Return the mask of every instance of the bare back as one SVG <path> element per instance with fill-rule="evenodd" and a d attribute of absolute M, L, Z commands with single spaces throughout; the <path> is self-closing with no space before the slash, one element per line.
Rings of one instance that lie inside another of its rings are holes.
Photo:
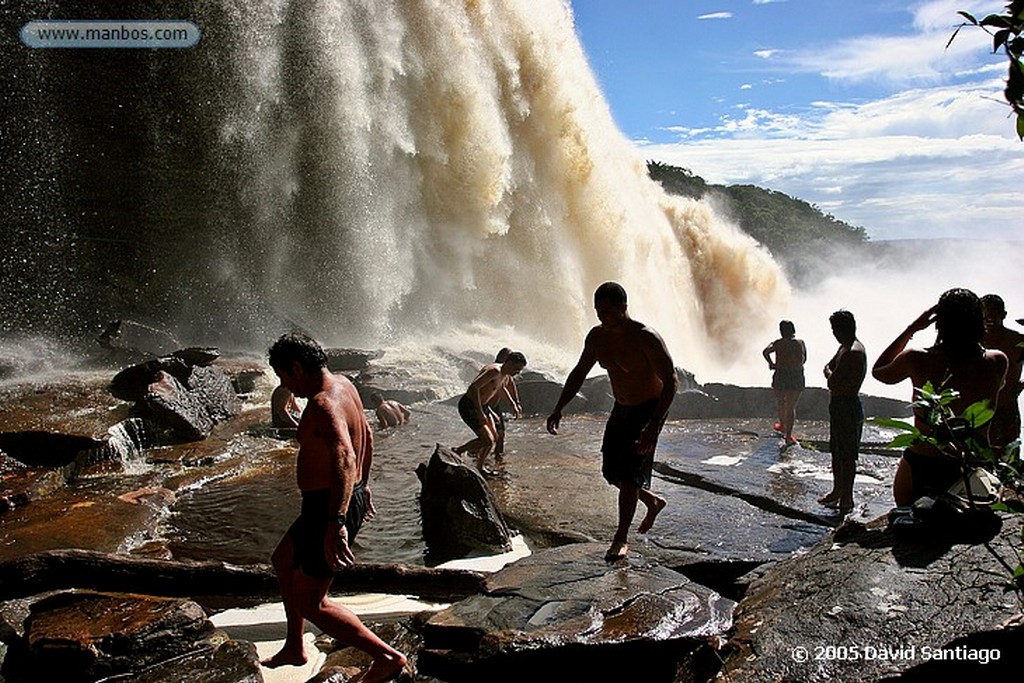
<path fill-rule="evenodd" d="M 985 400 L 989 401 L 993 408 L 997 408 L 999 391 L 1002 386 L 1007 366 L 1006 356 L 1000 351 L 988 350 L 981 354 L 965 359 L 954 359 L 942 348 L 933 348 L 921 350 L 913 349 L 902 352 L 896 361 L 904 368 L 915 389 L 923 387 L 929 381 L 937 391 L 947 387 L 957 390 L 961 396 L 949 406 L 958 414 L 974 403 Z M 930 427 L 921 417 L 915 413 L 915 425 L 926 434 Z M 931 447 L 924 444 L 917 444 L 911 449 L 920 452 L 929 452 Z"/>
<path fill-rule="evenodd" d="M 337 485 L 339 472 L 354 478 L 351 484 L 366 480 L 372 455 L 372 434 L 357 391 L 350 381 L 342 376 L 328 375 L 322 390 L 310 398 L 299 424 L 297 434 L 299 449 L 297 460 L 297 485 L 303 491 L 330 488 Z"/>
<path fill-rule="evenodd" d="M 608 372 L 613 394 L 617 402 L 623 405 L 637 405 L 661 396 L 664 384 L 659 373 L 665 371 L 657 366 L 667 363 L 674 373 L 671 359 L 660 336 L 650 328 L 637 321 L 629 320 L 613 327 L 597 326 L 590 331 L 584 346 L 591 351 L 599 364 Z"/>
<path fill-rule="evenodd" d="M 776 340 L 769 345 L 765 351 L 766 354 L 774 353 L 775 357 L 774 363 L 777 368 L 795 368 L 800 367 L 805 363 L 806 357 L 806 351 L 805 346 L 802 340 L 791 337 L 785 337 Z"/>
<path fill-rule="evenodd" d="M 1000 405 L 1007 409 L 1016 402 L 1022 388 L 1021 381 L 1022 367 L 1024 367 L 1024 348 L 1020 345 L 1024 344 L 1024 335 L 1016 331 L 1000 326 L 987 332 L 983 342 L 987 348 L 1000 350 L 1006 355 L 1008 362 L 1004 385 L 999 397 Z"/>

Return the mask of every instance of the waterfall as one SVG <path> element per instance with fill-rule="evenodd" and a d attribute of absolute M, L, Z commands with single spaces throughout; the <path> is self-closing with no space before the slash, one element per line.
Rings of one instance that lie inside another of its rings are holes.
<path fill-rule="evenodd" d="M 147 3 L 145 17 L 190 20 L 203 30 L 200 44 L 188 50 L 30 50 L 19 46 L 13 64 L 12 99 L 31 108 L 18 133 L 39 140 L 15 160 L 19 178 L 53 178 L 27 197 L 14 221 L 23 277 L 40 280 L 33 289 L 3 276 L 5 325 L 24 331 L 69 326 L 85 329 L 124 315 L 172 328 L 182 337 L 213 344 L 227 340 L 263 347 L 285 327 L 301 326 L 327 342 L 381 346 L 473 326 L 509 329 L 540 344 L 577 350 L 594 319 L 591 295 L 600 282 L 616 279 L 628 289 L 633 316 L 657 328 L 687 367 L 725 359 L 745 348 L 748 335 L 773 319 L 789 289 L 768 253 L 701 202 L 669 197 L 647 176 L 645 162 L 617 128 L 574 31 L 571 9 L 560 0 L 199 0 Z M 67 18 L 73 4 L 79 17 L 140 18 L 132 3 L 45 3 L 50 16 Z M 3 11 L 7 24 L 38 18 L 25 7 Z M 16 311 L 9 297 L 28 297 Z"/>

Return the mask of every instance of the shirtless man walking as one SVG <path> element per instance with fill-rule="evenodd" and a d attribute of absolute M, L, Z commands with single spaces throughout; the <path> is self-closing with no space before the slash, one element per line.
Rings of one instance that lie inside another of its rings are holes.
<path fill-rule="evenodd" d="M 308 402 L 298 426 L 297 484 L 302 493 L 302 512 L 279 543 L 272 558 L 281 589 L 287 622 L 286 640 L 280 652 L 260 663 L 267 668 L 306 663 L 303 641 L 304 620 L 308 620 L 340 642 L 366 652 L 374 661 L 360 680 L 364 683 L 382 683 L 395 677 L 404 668 L 407 658 L 367 629 L 353 612 L 328 600 L 327 593 L 336 571 L 355 562 L 350 546 L 362 522 L 374 514 L 368 483 L 372 459 L 372 436 L 357 390 L 345 377 L 332 375 L 326 367 L 327 358 L 319 344 L 305 335 L 295 333 L 283 335 L 269 350 L 269 361 L 284 387 Z"/>
<path fill-rule="evenodd" d="M 930 382 L 936 391 L 948 388 L 958 390 L 959 396 L 950 406 L 958 414 L 975 402 L 987 400 L 994 409 L 998 409 L 997 399 L 1007 368 L 1007 357 L 999 350 L 986 350 L 982 345 L 984 326 L 981 302 L 973 292 L 965 289 L 952 289 L 943 293 L 938 303 L 918 316 L 879 356 L 872 369 L 873 378 L 887 384 L 896 384 L 909 377 L 915 390 Z M 939 453 L 933 446 L 921 442 L 911 445 L 904 453 L 894 478 L 893 495 L 897 506 L 909 506 L 926 493 L 947 490 L 961 475 L 960 463 Z M 925 349 L 906 349 L 913 335 L 932 325 L 936 327 L 937 337 L 934 345 Z M 915 425 L 926 434 L 931 426 L 915 412 Z"/>
<path fill-rule="evenodd" d="M 492 363 L 484 366 L 470 385 L 458 404 L 459 413 L 464 422 L 475 432 L 476 438 L 454 449 L 456 453 L 468 453 L 474 456 L 478 469 L 485 474 L 492 474 L 485 467 L 485 460 L 498 440 L 496 417 L 490 405 L 503 391 L 509 400 L 507 385 L 527 364 L 525 356 L 519 352 L 510 352 L 502 364 Z"/>
<path fill-rule="evenodd" d="M 1021 382 L 1022 366 L 1024 366 L 1024 334 L 1005 327 L 1004 322 L 1006 315 L 1005 305 L 1001 296 L 990 294 L 982 297 L 985 326 L 985 334 L 983 341 L 984 347 L 1001 351 L 1008 357 L 1008 367 L 1003 388 L 999 393 L 997 409 L 989 427 L 989 442 L 999 450 L 1021 436 L 1021 418 L 1018 400 L 1024 386 Z"/>
<path fill-rule="evenodd" d="M 587 334 L 581 356 L 566 381 L 557 403 L 547 420 L 547 430 L 557 435 L 562 410 L 577 393 L 596 362 L 607 370 L 615 403 L 606 425 L 602 446 L 602 474 L 609 483 L 618 488 L 618 526 L 605 558 L 608 562 L 623 559 L 628 555 L 628 534 L 639 500 L 648 510 L 638 529 L 638 533 L 646 533 L 666 504 L 665 500 L 653 494 L 650 490 L 654 453 L 659 435 L 676 392 L 678 381 L 672 359 L 661 337 L 652 329 L 630 318 L 627 309 L 627 294 L 618 283 L 608 282 L 598 287 L 594 295 L 595 309 L 600 323 Z"/>

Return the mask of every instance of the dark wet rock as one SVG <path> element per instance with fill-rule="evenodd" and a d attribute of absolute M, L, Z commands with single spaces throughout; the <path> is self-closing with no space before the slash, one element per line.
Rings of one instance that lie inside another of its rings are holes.
<path fill-rule="evenodd" d="M 341 645 L 330 636 L 322 635 L 316 641 L 317 648 L 327 653 L 326 660 L 320 672 L 306 683 L 345 683 L 350 680 L 354 680 L 372 664 L 370 656 L 354 647 Z M 415 616 L 411 619 L 381 623 L 365 623 L 369 628 L 380 638 L 400 652 L 410 657 L 406 672 L 415 674 L 415 654 L 422 647 L 422 638 L 420 631 L 425 617 Z M 412 680 L 407 675 L 397 679 L 399 683 Z M 416 676 L 415 681 L 427 680 Z"/>
<path fill-rule="evenodd" d="M 725 384 L 709 383 L 704 385 L 688 387 L 677 398 L 670 411 L 670 417 L 690 419 L 733 418 L 754 418 L 775 419 L 777 415 L 777 405 L 773 390 L 768 387 L 742 387 Z M 798 420 L 828 420 L 829 393 L 826 388 L 808 387 L 801 394 L 797 407 Z M 861 397 L 866 415 L 893 417 L 910 415 L 909 405 L 905 401 L 865 395 Z"/>
<path fill-rule="evenodd" d="M 186 383 L 191 372 L 191 367 L 182 359 L 174 356 L 149 360 L 126 368 L 117 373 L 112 380 L 110 386 L 110 391 L 115 397 L 125 401 L 137 402 L 143 400 L 151 383 L 156 379 L 161 372 L 171 375 L 180 382 Z"/>
<path fill-rule="evenodd" d="M 149 356 L 162 356 L 181 348 L 181 344 L 168 332 L 129 320 L 113 320 L 99 336 L 98 340 L 103 348 L 136 351 Z"/>
<path fill-rule="evenodd" d="M 158 598 L 135 595 L 77 592 L 52 595 L 33 604 L 25 626 L 23 659 L 17 656 L 15 663 L 5 662 L 4 679 L 11 682 L 46 680 L 89 681 L 128 672 L 139 672 L 159 662 L 183 655 L 200 647 L 214 632 L 214 628 L 199 605 L 189 600 Z"/>
<path fill-rule="evenodd" d="M 459 455 L 438 444 L 428 464 L 419 464 L 417 474 L 421 482 L 420 502 L 423 536 L 432 560 L 439 562 L 464 556 L 475 551 L 498 553 L 511 550 L 509 530 L 496 505 L 494 497 L 482 476 L 474 467 L 467 465 Z"/>
<path fill-rule="evenodd" d="M 104 679 L 104 683 L 195 683 L 199 680 L 203 683 L 264 683 L 255 646 L 250 642 L 227 640 L 220 643 L 212 644 L 156 664 L 137 673 L 125 674 Z"/>
<path fill-rule="evenodd" d="M 255 369 L 246 369 L 230 374 L 231 382 L 237 395 L 248 395 L 256 392 L 259 379 L 263 377 L 265 373 L 261 370 Z"/>
<path fill-rule="evenodd" d="M 153 431 L 162 442 L 179 443 L 206 439 L 216 424 L 240 412 L 241 405 L 230 381 L 222 370 L 216 367 L 192 367 L 184 384 L 167 372 L 159 371 L 155 380 L 148 386 L 146 395 L 137 405 L 139 414 L 149 423 L 153 424 Z"/>
<path fill-rule="evenodd" d="M 104 439 L 82 436 L 36 431 L 0 433 L 0 513 L 18 508 L 52 493 L 78 477 L 84 469 L 101 462 L 114 461 L 124 463 L 141 455 L 144 442 L 143 426 L 140 420 L 130 419 L 112 426 Z"/>
<path fill-rule="evenodd" d="M 203 367 L 211 365 L 220 358 L 220 351 L 215 347 L 189 347 L 172 352 L 172 356 L 180 359 L 190 366 L 198 366 Z"/>
<path fill-rule="evenodd" d="M 380 359 L 385 354 L 379 350 L 369 351 L 365 350 L 341 348 L 324 348 L 327 358 L 327 365 L 329 370 L 336 373 L 345 372 L 357 372 L 366 368 L 372 360 Z"/>
<path fill-rule="evenodd" d="M 604 544 L 575 544 L 544 551 L 510 565 L 487 579 L 484 594 L 470 597 L 431 617 L 424 630 L 424 649 L 419 652 L 419 672 L 451 681 L 515 681 L 536 679 L 543 672 L 571 671 L 573 680 L 619 680 L 672 681 L 680 664 L 689 662 L 708 647 L 711 640 L 729 629 L 734 603 L 668 569 L 649 562 L 636 555 L 612 565 L 603 560 Z"/>
<path fill-rule="evenodd" d="M 1016 565 L 1022 521 L 1020 516 L 976 518 L 969 531 L 908 538 L 897 537 L 881 523 L 845 529 L 841 543 L 830 537 L 805 554 L 775 564 L 753 583 L 737 611 L 732 653 L 724 662 L 731 682 L 777 681 L 889 680 L 937 680 L 923 677 L 941 664 L 942 674 L 967 674 L 988 679 L 1011 670 L 1019 673 L 1024 662 L 1024 626 L 1019 622 L 1020 606 L 1014 593 L 1006 589 L 1010 571 L 998 558 Z M 994 647 L 1000 660 L 986 665 L 967 659 L 969 650 L 986 650 L 989 656 Z M 932 662 L 940 649 L 952 661 Z"/>
<path fill-rule="evenodd" d="M 394 400 L 406 405 L 427 401 L 433 401 L 439 397 L 433 389 L 417 387 L 415 379 L 401 376 L 406 373 L 389 370 L 382 372 L 367 369 L 351 379 L 358 390 L 363 406 L 369 408 L 371 394 L 378 393 L 386 400 Z"/>

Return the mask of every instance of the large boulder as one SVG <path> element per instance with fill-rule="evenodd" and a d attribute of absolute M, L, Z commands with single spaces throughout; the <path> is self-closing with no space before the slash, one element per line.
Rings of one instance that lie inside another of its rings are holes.
<path fill-rule="evenodd" d="M 202 440 L 208 436 L 216 424 L 238 413 L 242 408 L 232 384 L 221 368 L 212 367 L 192 367 L 184 382 L 179 381 L 173 374 L 160 370 L 147 388 L 146 393 L 136 405 L 137 411 L 147 422 L 152 423 L 153 430 L 162 441 L 174 443 Z"/>
<path fill-rule="evenodd" d="M 433 563 L 465 556 L 472 552 L 499 553 L 512 550 L 509 530 L 496 505 L 494 497 L 482 476 L 475 468 L 466 464 L 459 455 L 438 444 L 428 464 L 420 464 L 416 471 L 422 485 L 420 499 L 423 535 Z"/>
<path fill-rule="evenodd" d="M 488 578 L 483 595 L 472 596 L 431 617 L 424 630 L 424 648 L 418 658 L 420 673 L 451 681 L 499 681 L 546 680 L 557 676 L 572 680 L 610 681 L 614 680 L 673 681 L 680 665 L 695 673 L 703 669 L 710 643 L 729 630 L 734 603 L 666 568 L 653 564 L 634 554 L 629 559 L 610 564 L 602 559 L 606 548 L 603 544 L 581 543 L 544 551 L 519 561 Z"/>
<path fill-rule="evenodd" d="M 1017 676 L 1024 665 L 1024 629 L 1018 597 L 1008 586 L 1011 568 L 1018 563 L 1022 516 L 980 518 L 954 532 L 947 527 L 937 533 L 912 537 L 896 536 L 881 520 L 865 528 L 841 529 L 808 552 L 778 563 L 752 584 L 737 610 L 733 652 L 725 661 L 724 670 L 732 683 L 772 681 L 901 680 L 938 680 L 934 670 L 980 680 L 998 680 L 1001 674 L 1011 671 Z"/>
<path fill-rule="evenodd" d="M 180 656 L 205 646 L 215 630 L 200 606 L 189 600 L 82 591 L 58 593 L 34 603 L 25 624 L 24 644 L 14 662 L 5 662 L 4 680 L 13 681 L 61 680 L 73 683 L 90 681 L 127 672 L 139 672 L 157 663 Z"/>

